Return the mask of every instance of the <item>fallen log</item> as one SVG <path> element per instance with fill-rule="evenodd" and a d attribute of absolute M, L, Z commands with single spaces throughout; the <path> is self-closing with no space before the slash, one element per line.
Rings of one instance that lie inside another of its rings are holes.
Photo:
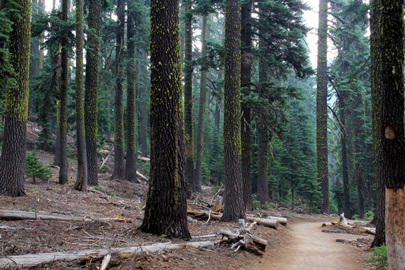
<path fill-rule="evenodd" d="M 142 161 L 145 162 L 149 162 L 150 160 L 150 158 L 148 157 L 137 156 L 139 157 L 137 159 Z"/>
<path fill-rule="evenodd" d="M 346 230 L 353 233 L 363 233 L 375 235 L 375 228 L 364 227 L 356 226 L 349 225 L 347 220 L 345 217 L 343 212 L 340 217 L 340 220 L 337 226 Z"/>
<path fill-rule="evenodd" d="M 128 222 L 132 221 L 124 217 L 102 218 L 81 217 L 64 215 L 52 214 L 45 214 L 34 212 L 25 211 L 9 210 L 0 210 L 0 219 L 7 220 L 39 220 L 39 219 L 43 220 L 66 221 L 82 221 L 86 222 L 99 221 L 109 222 L 107 221 Z"/>
<path fill-rule="evenodd" d="M 272 228 L 277 229 L 278 229 L 280 222 L 276 219 L 259 218 L 253 217 L 247 217 L 246 219 L 251 222 L 256 222 L 261 225 Z"/>
<path fill-rule="evenodd" d="M 267 218 L 274 219 L 278 220 L 281 225 L 286 226 L 287 226 L 287 218 L 281 217 L 268 216 Z"/>
<path fill-rule="evenodd" d="M 148 182 L 149 180 L 147 177 L 140 173 L 141 172 L 136 171 L 136 173 L 137 177 L 144 181 Z"/>
<path fill-rule="evenodd" d="M 199 248 L 212 246 L 217 242 L 211 241 L 204 241 L 202 242 L 191 242 L 175 244 L 169 243 L 162 243 L 146 246 L 141 246 L 117 248 L 103 249 L 84 250 L 76 252 L 62 252 L 48 253 L 30 254 L 15 256 L 11 256 L 0 258 L 0 269 L 7 269 L 11 267 L 18 267 L 24 269 L 24 268 L 33 267 L 43 264 L 48 264 L 57 261 L 71 261 L 78 260 L 83 261 L 100 259 L 110 254 L 112 256 L 125 257 L 129 255 L 146 251 L 147 252 L 157 252 L 168 249 L 179 249 L 192 247 Z"/>
<path fill-rule="evenodd" d="M 196 218 L 206 218 L 214 220 L 220 220 L 222 216 L 222 214 L 217 212 L 213 212 L 201 210 L 199 210 L 188 208 L 187 210 L 187 214 L 192 216 Z"/>
<path fill-rule="evenodd" d="M 343 230 L 349 233 L 360 234 L 358 233 L 363 233 L 375 235 L 375 228 L 363 227 L 359 226 L 355 226 L 349 225 L 349 224 L 343 213 L 343 214 L 340 215 L 340 219 L 339 222 L 331 222 L 331 225 L 338 228 Z M 323 227 L 327 225 L 325 223 L 321 225 L 323 226 Z"/>
<path fill-rule="evenodd" d="M 217 234 L 227 237 L 227 240 L 223 240 L 220 242 L 225 242 L 232 243 L 234 244 L 230 247 L 236 251 L 240 248 L 242 248 L 249 251 L 259 255 L 263 255 L 265 251 L 267 244 L 267 240 L 265 240 L 259 237 L 249 234 L 251 233 L 246 233 L 242 235 L 239 235 L 226 230 L 221 230 L 217 232 L 219 233 Z"/>

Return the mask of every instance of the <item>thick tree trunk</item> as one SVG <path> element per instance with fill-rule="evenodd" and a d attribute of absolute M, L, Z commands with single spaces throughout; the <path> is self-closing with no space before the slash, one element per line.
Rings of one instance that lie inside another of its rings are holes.
<path fill-rule="evenodd" d="M 151 97 L 151 110 L 150 114 L 151 124 L 151 161 L 150 182 L 145 209 L 144 219 L 141 227 L 143 231 L 175 238 L 190 238 L 187 221 L 186 185 L 184 177 L 184 146 L 182 103 L 180 43 L 179 30 L 179 0 L 151 0 L 151 7 Z"/>
<path fill-rule="evenodd" d="M 76 183 L 74 189 L 82 191 L 86 191 L 88 183 L 88 175 L 87 162 L 85 134 L 84 117 L 84 65 L 83 61 L 84 57 L 83 55 L 84 45 L 83 20 L 83 14 L 84 4 L 83 0 L 76 0 L 76 79 L 76 114 L 77 156 L 78 162 Z"/>
<path fill-rule="evenodd" d="M 328 0 L 319 0 L 319 16 L 318 39 L 317 83 L 317 126 L 317 134 L 316 138 L 317 150 L 317 177 L 322 186 L 322 194 L 323 200 L 321 210 L 324 213 L 329 213 L 329 190 L 328 167 L 328 153 L 327 130 L 327 118 L 328 120 L 327 111 L 327 16 Z"/>
<path fill-rule="evenodd" d="M 251 85 L 251 71 L 253 62 L 252 45 L 252 20 L 251 16 L 252 6 L 252 0 L 244 1 L 241 7 L 241 82 L 241 90 L 242 94 L 241 109 L 242 113 L 241 126 L 242 168 L 243 196 L 244 207 L 250 210 L 252 207 L 252 178 L 251 174 L 252 160 L 251 133 L 251 111 L 250 104 L 243 102 L 243 97 L 249 96 L 251 91 L 250 89 Z"/>
<path fill-rule="evenodd" d="M 125 164 L 125 178 L 133 183 L 137 181 L 136 167 L 137 155 L 136 147 L 137 139 L 136 141 L 137 128 L 136 95 L 136 75 L 137 65 L 135 61 L 135 25 L 134 18 L 135 20 L 135 15 L 133 11 L 134 8 L 132 4 L 128 4 L 127 29 L 127 62 L 128 60 L 127 69 L 127 115 L 126 124 L 127 132 L 127 148 Z"/>
<path fill-rule="evenodd" d="M 9 37 L 9 48 L 11 64 L 15 72 L 15 78 L 17 85 L 13 87 L 7 86 L 6 103 L 3 145 L 0 160 L 0 195 L 19 196 L 25 195 L 24 186 L 26 142 L 26 129 L 28 114 L 29 69 L 30 45 L 30 34 L 31 0 L 16 0 L 16 11 L 12 13 L 11 20 L 14 24 Z"/>
<path fill-rule="evenodd" d="M 124 56 L 124 47 L 125 25 L 125 0 L 117 0 L 117 14 L 116 45 L 116 59 L 115 74 L 116 78 L 115 87 L 114 119 L 114 149 L 115 153 L 114 158 L 114 170 L 111 179 L 125 179 L 125 166 L 124 159 L 125 155 L 124 142 L 124 119 L 123 96 L 124 70 L 123 66 Z"/>
<path fill-rule="evenodd" d="M 101 9 L 102 5 L 101 0 L 92 0 L 89 5 L 88 24 L 89 30 L 87 38 L 88 40 L 88 47 L 86 55 L 85 102 L 85 126 L 86 146 L 88 166 L 88 181 L 89 185 L 98 185 L 97 142 L 97 131 L 98 125 L 97 121 L 98 103 L 98 65 L 100 45 L 99 37 L 100 33 Z"/>
<path fill-rule="evenodd" d="M 381 154 L 382 133 L 380 132 L 381 114 L 380 110 L 382 93 L 382 81 L 380 80 L 381 64 L 383 61 L 383 55 L 381 51 L 381 32 L 379 29 L 379 24 L 381 20 L 381 0 L 373 0 L 372 4 L 370 22 L 370 27 L 371 33 L 370 37 L 371 55 L 371 85 L 373 129 L 374 169 L 376 184 L 376 210 L 375 214 L 376 226 L 376 234 L 371 246 L 382 246 L 385 242 L 385 179 L 381 174 L 379 169 L 382 165 L 382 152 Z"/>
<path fill-rule="evenodd" d="M 224 60 L 225 64 L 224 97 L 225 108 L 224 117 L 224 181 L 225 185 L 224 198 L 224 211 L 222 221 L 236 221 L 245 215 L 245 208 L 243 202 L 243 183 L 241 165 L 241 122 L 240 89 L 241 55 L 240 48 L 241 20 L 240 1 L 236 0 L 226 0 L 226 7 L 225 30 L 225 53 Z"/>
<path fill-rule="evenodd" d="M 69 70 L 68 49 L 68 39 L 67 35 L 63 35 L 61 43 L 61 68 L 62 66 L 61 74 L 60 93 L 59 116 L 59 129 L 60 141 L 59 139 L 60 147 L 60 159 L 59 180 L 59 184 L 63 184 L 67 183 L 68 179 L 68 170 L 67 147 L 67 120 L 68 86 L 68 74 Z M 68 18 L 68 0 L 62 0 L 62 20 L 67 22 Z"/>
<path fill-rule="evenodd" d="M 404 42 L 404 2 L 397 0 L 382 1 L 378 7 L 381 13 L 381 17 L 376 17 L 379 19 L 377 29 L 381 38 L 379 41 L 381 46 L 379 51 L 375 53 L 381 54 L 380 59 L 382 59 L 380 72 L 377 78 L 381 80 L 381 103 L 379 108 L 377 108 L 377 112 L 381 113 L 381 122 L 378 123 L 378 131 L 383 137 L 381 140 L 381 163 L 379 169 L 380 176 L 386 180 L 386 214 L 385 218 L 386 226 L 386 241 L 387 247 L 388 269 L 405 269 L 405 228 L 404 224 L 405 216 L 405 155 L 404 112 Z"/>

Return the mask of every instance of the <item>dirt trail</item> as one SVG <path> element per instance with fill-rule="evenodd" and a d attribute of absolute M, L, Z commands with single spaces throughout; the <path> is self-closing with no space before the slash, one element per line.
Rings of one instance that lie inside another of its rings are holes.
<path fill-rule="evenodd" d="M 330 270 L 337 269 L 364 270 L 364 256 L 359 249 L 353 246 L 336 242 L 337 238 L 341 239 L 354 240 L 361 237 L 357 235 L 328 233 L 323 233 L 319 222 L 311 222 L 309 223 L 301 223 L 293 224 L 290 232 L 291 236 L 291 242 L 286 246 L 277 250 L 269 250 L 270 254 L 261 261 L 254 269 L 261 270 L 267 269 L 278 270 Z"/>

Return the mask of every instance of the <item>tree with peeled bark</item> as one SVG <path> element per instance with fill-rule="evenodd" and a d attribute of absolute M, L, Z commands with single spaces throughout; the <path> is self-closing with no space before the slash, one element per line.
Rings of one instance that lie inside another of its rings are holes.
<path fill-rule="evenodd" d="M 225 65 L 224 94 L 224 188 L 224 212 L 222 218 L 223 221 L 235 221 L 245 216 L 245 209 L 243 201 L 243 184 L 241 162 L 242 149 L 241 146 L 241 108 L 240 99 L 241 65 L 241 52 L 240 48 L 241 38 L 241 12 L 240 1 L 236 0 L 226 0 L 225 25 L 225 50 L 224 61 Z"/>
<path fill-rule="evenodd" d="M 16 4 L 11 12 L 10 21 L 13 22 L 12 29 L 10 33 L 8 46 L 10 54 L 10 61 L 13 71 L 8 80 L 7 86 L 4 131 L 3 145 L 0 160 L 0 195 L 17 196 L 21 196 L 25 195 L 24 187 L 25 175 L 26 134 L 26 129 L 28 114 L 29 67 L 30 59 L 30 36 L 31 0 L 15 0 Z"/>
<path fill-rule="evenodd" d="M 150 112 L 151 134 L 151 167 L 149 185 L 144 217 L 141 227 L 142 231 L 175 238 L 190 238 L 187 222 L 186 184 L 184 177 L 184 136 L 183 132 L 182 91 L 180 44 L 179 0 L 154 0 L 150 1 L 151 33 L 150 41 L 151 63 L 151 108 Z"/>
<path fill-rule="evenodd" d="M 403 226 L 405 214 L 405 154 L 404 115 L 404 76 L 403 72 L 404 64 L 404 56 L 403 52 L 404 48 L 404 5 L 403 1 L 395 0 L 379 1 L 376 8 L 381 12 L 379 17 L 373 19 L 378 19 L 378 23 L 374 30 L 381 39 L 376 40 L 379 44 L 379 51 L 371 53 L 376 53 L 380 55 L 379 59 L 384 59 L 380 63 L 380 69 L 376 79 L 375 83 L 380 83 L 380 93 L 373 93 L 380 96 L 380 104 L 372 104 L 380 106 L 375 109 L 381 116 L 377 131 L 382 136 L 381 142 L 378 146 L 377 152 L 381 153 L 381 163 L 379 164 L 378 171 L 379 176 L 386 180 L 386 209 L 385 222 L 388 265 L 388 269 L 405 269 L 405 227 Z"/>

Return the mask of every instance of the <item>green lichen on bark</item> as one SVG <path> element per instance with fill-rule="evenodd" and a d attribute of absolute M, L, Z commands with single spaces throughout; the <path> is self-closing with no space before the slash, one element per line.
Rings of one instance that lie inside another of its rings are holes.
<path fill-rule="evenodd" d="M 13 29 L 10 34 L 9 39 L 10 62 L 14 71 L 14 77 L 8 78 L 11 84 L 7 84 L 5 119 L 3 144 L 0 162 L 0 194 L 14 196 L 20 196 L 25 195 L 24 186 L 25 152 L 26 142 L 26 128 L 28 113 L 29 66 L 30 48 L 30 33 L 31 1 L 27 0 L 18 0 L 15 12 L 12 12 L 11 17 L 13 24 Z"/>
<path fill-rule="evenodd" d="M 240 1 L 236 0 L 226 0 L 226 7 L 225 32 L 225 53 L 224 60 L 225 64 L 224 99 L 224 179 L 225 186 L 224 199 L 224 212 L 222 220 L 227 221 L 235 221 L 245 215 L 245 211 L 243 205 L 243 192 L 241 164 L 241 116 L 240 93 L 241 65 L 241 53 L 240 49 L 241 35 L 241 16 Z"/>
<path fill-rule="evenodd" d="M 151 40 L 150 44 L 151 58 L 151 109 L 150 113 L 151 131 L 151 161 L 150 184 L 146 204 L 144 220 L 141 227 L 143 231 L 160 235 L 164 234 L 170 237 L 190 238 L 190 234 L 187 225 L 186 188 L 183 169 L 184 165 L 184 145 L 182 100 L 179 19 L 179 0 L 152 0 L 150 4 L 151 8 Z"/>
<path fill-rule="evenodd" d="M 98 101 L 98 65 L 100 46 L 100 39 L 101 7 L 102 5 L 101 0 L 92 0 L 89 5 L 88 26 L 88 36 L 86 60 L 85 96 L 85 124 L 86 146 L 88 165 L 88 181 L 89 185 L 98 185 L 97 143 L 98 123 L 97 123 Z"/>

